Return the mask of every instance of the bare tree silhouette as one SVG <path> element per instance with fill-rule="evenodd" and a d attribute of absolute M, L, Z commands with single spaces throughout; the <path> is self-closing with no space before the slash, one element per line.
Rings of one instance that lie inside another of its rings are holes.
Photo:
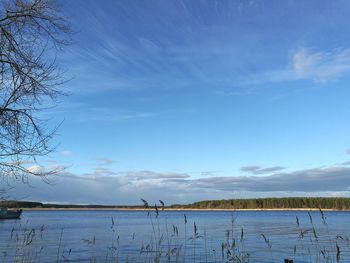
<path fill-rule="evenodd" d="M 38 113 L 44 109 L 43 104 L 49 102 L 56 103 L 58 96 L 62 94 L 58 88 L 64 81 L 62 74 L 56 63 L 57 53 L 69 43 L 70 28 L 65 18 L 60 15 L 59 7 L 53 2 L 49 0 L 0 0 L 0 179 L 7 181 L 11 179 L 20 180 L 27 182 L 29 175 L 44 176 L 57 172 L 56 169 L 43 170 L 34 165 L 40 156 L 48 155 L 54 148 L 49 142 L 57 129 L 48 129 L 47 120 L 38 117 Z"/>

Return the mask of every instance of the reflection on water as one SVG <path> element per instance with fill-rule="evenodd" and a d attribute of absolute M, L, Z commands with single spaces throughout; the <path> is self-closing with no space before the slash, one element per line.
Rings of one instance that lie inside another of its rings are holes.
<path fill-rule="evenodd" d="M 237 212 L 221 211 L 162 211 L 157 218 L 153 211 L 149 217 L 146 211 L 24 211 L 21 220 L 0 220 L 0 244 L 1 262 L 126 262 L 153 262 L 157 259 L 162 262 L 224 262 L 228 261 L 239 262 L 281 262 L 286 258 L 293 259 L 298 262 L 350 262 L 350 251 L 348 235 L 350 238 L 350 212 L 325 212 L 326 222 L 323 222 L 320 212 L 311 212 L 311 221 L 308 212 L 294 211 L 241 211 Z"/>

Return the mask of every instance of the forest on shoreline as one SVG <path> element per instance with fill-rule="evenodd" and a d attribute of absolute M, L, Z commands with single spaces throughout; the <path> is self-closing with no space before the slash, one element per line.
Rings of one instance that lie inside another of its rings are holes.
<path fill-rule="evenodd" d="M 188 205 L 174 205 L 170 207 L 179 208 L 206 209 L 323 209 L 346 210 L 350 210 L 350 198 L 336 197 L 288 197 L 286 198 L 266 198 L 244 199 L 215 200 L 208 200 L 196 202 Z"/>
<path fill-rule="evenodd" d="M 244 199 L 214 200 L 208 200 L 196 202 L 185 205 L 177 204 L 166 206 L 164 208 L 177 209 L 322 209 L 345 210 L 350 210 L 350 198 L 336 197 L 290 197 L 286 198 L 266 198 Z M 141 209 L 146 208 L 142 205 L 107 205 L 85 204 L 58 204 L 37 202 L 8 200 L 0 201 L 0 207 L 17 208 L 40 209 L 99 209 Z M 155 208 L 150 206 L 147 208 Z"/>

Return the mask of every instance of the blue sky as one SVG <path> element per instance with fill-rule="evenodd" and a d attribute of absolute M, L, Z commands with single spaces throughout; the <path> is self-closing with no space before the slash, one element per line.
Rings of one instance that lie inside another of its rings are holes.
<path fill-rule="evenodd" d="M 55 139 L 59 144 L 56 152 L 42 162 L 42 166 L 63 166 L 67 169 L 48 186 L 33 178 L 34 189 L 20 186 L 13 191 L 21 192 L 24 198 L 38 201 L 92 203 L 137 204 L 140 198 L 162 199 L 169 203 L 186 203 L 202 199 L 272 196 L 349 196 L 350 178 L 349 156 L 350 112 L 349 102 L 350 60 L 350 1 L 190 1 L 94 1 L 78 0 L 74 1 L 62 1 L 63 11 L 70 21 L 74 31 L 73 42 L 59 57 L 60 67 L 66 71 L 66 77 L 70 79 L 62 88 L 72 94 L 61 99 L 61 103 L 43 114 L 51 119 L 52 125 L 64 120 Z M 306 187 L 298 185 L 305 179 Z"/>

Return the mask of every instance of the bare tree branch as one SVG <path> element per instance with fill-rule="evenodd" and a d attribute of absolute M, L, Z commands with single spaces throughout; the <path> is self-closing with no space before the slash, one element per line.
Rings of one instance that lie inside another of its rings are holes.
<path fill-rule="evenodd" d="M 49 0 L 0 0 L 0 178 L 5 181 L 13 179 L 20 179 L 25 183 L 29 176 L 39 176 L 43 177 L 57 172 L 57 169 L 46 170 L 34 168 L 32 164 L 37 162 L 37 158 L 49 154 L 55 148 L 50 145 L 50 141 L 56 130 L 47 130 L 46 121 L 38 118 L 38 114 L 44 101 L 50 100 L 54 103 L 56 97 L 62 94 L 58 88 L 63 82 L 62 75 L 57 66 L 55 58 L 57 54 L 65 45 L 69 44 L 69 37 L 70 29 L 64 17 L 60 16 L 60 10 L 54 2 Z"/>

